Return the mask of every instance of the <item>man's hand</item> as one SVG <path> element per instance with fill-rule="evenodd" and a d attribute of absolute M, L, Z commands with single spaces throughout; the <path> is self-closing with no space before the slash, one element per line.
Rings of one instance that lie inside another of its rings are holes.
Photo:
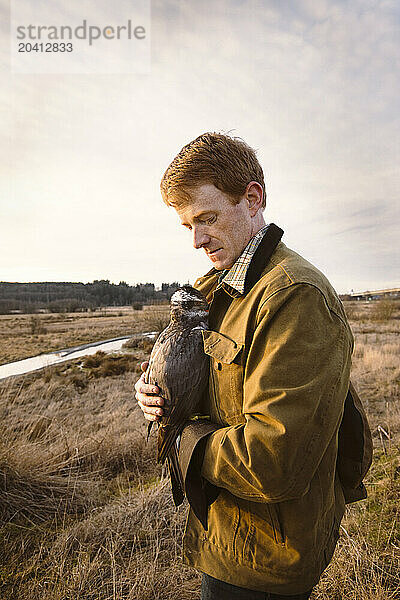
<path fill-rule="evenodd" d="M 141 368 L 143 372 L 140 378 L 135 385 L 136 392 L 135 396 L 141 409 L 143 412 L 146 419 L 150 421 L 160 421 L 163 414 L 163 409 L 159 407 L 164 406 L 164 399 L 157 395 L 160 389 L 156 386 L 144 383 L 144 374 L 149 364 L 147 360 L 146 362 L 141 363 Z"/>

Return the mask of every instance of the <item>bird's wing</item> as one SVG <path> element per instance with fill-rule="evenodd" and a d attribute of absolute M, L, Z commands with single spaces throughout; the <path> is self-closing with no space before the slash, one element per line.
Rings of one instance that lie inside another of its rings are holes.
<path fill-rule="evenodd" d="M 180 340 L 175 340 L 174 352 L 166 354 L 166 360 L 163 383 L 168 390 L 171 400 L 169 409 L 162 421 L 162 426 L 159 431 L 158 448 L 158 460 L 163 463 L 177 436 L 183 428 L 186 422 L 192 415 L 201 397 L 208 379 L 208 369 L 209 361 L 208 357 L 204 352 L 201 330 L 187 330 Z"/>
<path fill-rule="evenodd" d="M 149 364 L 145 374 L 145 383 L 157 385 L 160 389 L 159 393 L 167 402 L 168 405 L 171 400 L 171 396 L 169 392 L 169 388 L 167 384 L 165 374 L 168 357 L 174 349 L 177 340 L 179 344 L 179 333 L 170 324 L 158 337 L 153 347 L 149 360 Z"/>
<path fill-rule="evenodd" d="M 168 340 L 172 332 L 172 327 L 170 323 L 159 335 L 154 344 L 149 359 L 149 364 L 144 377 L 145 383 L 157 385 L 161 390 L 159 394 L 169 402 L 170 398 L 167 390 L 161 384 L 163 381 L 163 375 L 162 371 L 165 360 L 165 354 L 170 351 L 170 343 L 165 348 L 164 345 L 165 341 Z M 147 442 L 153 425 L 153 421 L 150 421 L 147 428 Z"/>

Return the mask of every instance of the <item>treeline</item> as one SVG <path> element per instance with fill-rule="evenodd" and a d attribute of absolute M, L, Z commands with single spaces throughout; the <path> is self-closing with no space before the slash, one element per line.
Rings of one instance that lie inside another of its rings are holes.
<path fill-rule="evenodd" d="M 96 280 L 91 283 L 53 282 L 27 283 L 14 283 L 0 282 L 0 314 L 8 314 L 15 311 L 20 311 L 26 313 L 33 313 L 43 309 L 52 312 L 72 312 L 90 310 L 106 306 L 124 306 L 131 305 L 136 309 L 147 303 L 161 303 L 169 300 L 173 292 L 181 285 L 177 282 L 169 283 L 163 283 L 160 289 L 156 290 L 153 283 L 142 283 L 132 286 L 123 281 L 116 285 L 107 280 Z"/>

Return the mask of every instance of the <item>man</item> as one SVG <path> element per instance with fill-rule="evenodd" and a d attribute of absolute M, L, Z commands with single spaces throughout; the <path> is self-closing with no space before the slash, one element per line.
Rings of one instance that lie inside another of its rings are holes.
<path fill-rule="evenodd" d="M 204 334 L 204 348 L 210 359 L 209 389 L 202 401 L 202 412 L 210 419 L 194 420 L 187 424 L 181 436 L 179 457 L 190 507 L 184 541 L 184 561 L 203 572 L 202 599 L 308 599 L 312 589 L 332 557 L 346 500 L 337 469 L 338 433 L 348 392 L 353 338 L 340 300 L 324 275 L 281 241 L 283 230 L 264 221 L 265 191 L 263 172 L 253 150 L 241 140 L 219 134 L 205 133 L 186 145 L 172 162 L 163 176 L 161 190 L 164 201 L 175 209 L 182 224 L 192 232 L 194 248 L 205 250 L 214 268 L 194 284 L 205 294 L 209 303 L 209 331 Z M 136 397 L 147 420 L 159 420 L 162 416 L 163 399 L 157 396 L 158 389 L 145 385 L 142 377 L 136 384 Z M 366 497 L 360 481 L 352 500 Z"/>

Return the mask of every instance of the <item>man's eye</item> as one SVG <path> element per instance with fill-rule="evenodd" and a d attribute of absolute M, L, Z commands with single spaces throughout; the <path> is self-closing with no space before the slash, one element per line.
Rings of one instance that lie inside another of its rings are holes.
<path fill-rule="evenodd" d="M 211 225 L 212 224 L 216 221 L 216 217 L 215 215 L 209 218 L 205 220 L 207 221 L 205 221 L 207 225 Z"/>

